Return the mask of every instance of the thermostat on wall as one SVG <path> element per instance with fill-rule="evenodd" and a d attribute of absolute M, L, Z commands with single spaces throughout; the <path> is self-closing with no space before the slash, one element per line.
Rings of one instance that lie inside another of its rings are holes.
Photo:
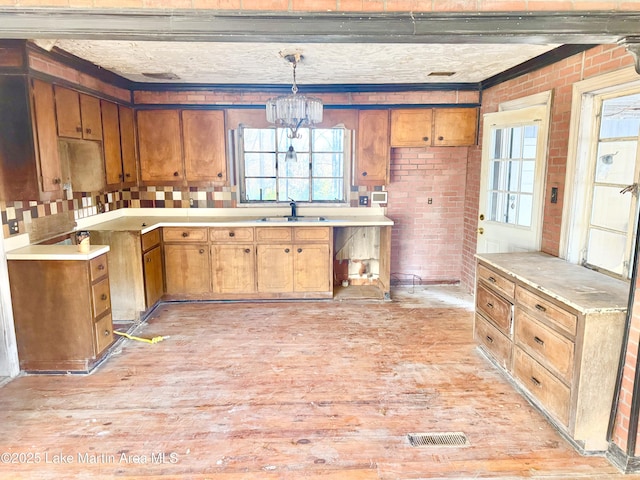
<path fill-rule="evenodd" d="M 373 191 L 375 192 L 371 192 L 371 203 L 374 204 L 386 204 L 387 202 L 387 192 L 385 191 Z"/>

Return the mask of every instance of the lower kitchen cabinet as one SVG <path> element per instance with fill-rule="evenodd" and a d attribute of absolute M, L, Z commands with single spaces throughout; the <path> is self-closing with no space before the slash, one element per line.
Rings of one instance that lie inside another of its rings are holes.
<path fill-rule="evenodd" d="M 97 364 L 113 341 L 113 332 L 107 255 L 103 254 L 89 260 L 9 260 L 8 264 L 19 360 L 21 370 L 36 372 L 88 372 Z"/>
<path fill-rule="evenodd" d="M 233 294 L 252 293 L 256 291 L 255 280 L 255 248 L 253 244 L 241 244 L 211 244 L 212 278 L 213 293 L 221 294 Z"/>
<path fill-rule="evenodd" d="M 207 228 L 189 228 L 169 227 L 163 229 L 164 249 L 165 282 L 167 295 L 177 295 L 186 297 L 193 295 L 207 294 L 211 291 L 210 256 Z"/>
<path fill-rule="evenodd" d="M 271 293 L 294 292 L 293 267 L 294 263 L 293 244 L 276 244 L 272 245 L 257 245 L 257 279 L 259 292 Z"/>
<path fill-rule="evenodd" d="M 163 268 L 163 262 L 160 235 L 160 230 L 157 229 L 142 235 L 143 267 L 145 291 L 145 300 L 147 306 L 153 306 L 161 299 L 164 293 Z"/>
<path fill-rule="evenodd" d="M 629 289 L 627 283 L 539 252 L 488 254 L 478 255 L 474 336 L 480 347 L 545 415 L 581 452 L 600 452 L 608 449 L 607 432 L 622 341 Z"/>

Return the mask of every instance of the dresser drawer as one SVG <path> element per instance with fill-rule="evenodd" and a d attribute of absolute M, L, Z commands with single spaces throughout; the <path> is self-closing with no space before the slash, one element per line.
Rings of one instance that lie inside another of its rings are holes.
<path fill-rule="evenodd" d="M 515 347 L 514 358 L 514 375 L 519 381 L 535 398 L 539 400 L 543 407 L 563 425 L 567 427 L 569 422 L 570 400 L 570 389 L 554 376 L 550 372 L 528 355 L 522 351 L 519 347 Z"/>
<path fill-rule="evenodd" d="M 102 318 L 94 324 L 94 331 L 96 343 L 96 355 L 98 355 L 113 342 L 113 338 L 112 317 L 110 313 Z"/>
<path fill-rule="evenodd" d="M 476 294 L 476 309 L 480 311 L 500 329 L 504 333 L 509 337 L 511 337 L 512 304 L 502 298 L 481 284 L 478 284 Z"/>
<path fill-rule="evenodd" d="M 107 275 L 108 273 L 108 266 L 107 255 L 105 254 L 94 258 L 90 260 L 90 269 L 91 283 L 98 279 Z"/>
<path fill-rule="evenodd" d="M 110 310 L 111 306 L 110 299 L 110 294 L 109 281 L 107 277 L 99 282 L 92 286 L 92 292 L 94 312 L 94 317 L 98 317 L 106 312 Z"/>
<path fill-rule="evenodd" d="M 514 298 L 515 288 L 515 283 L 506 277 L 491 270 L 480 264 L 477 265 L 477 278 L 491 285 L 495 289 L 510 298 Z"/>
<path fill-rule="evenodd" d="M 331 227 L 293 227 L 293 234 L 294 240 L 298 242 L 305 241 L 329 241 L 331 236 Z"/>
<path fill-rule="evenodd" d="M 160 244 L 160 229 L 156 229 L 142 235 L 141 240 L 142 246 L 142 250 L 144 253 L 155 246 Z"/>
<path fill-rule="evenodd" d="M 555 373 L 569 385 L 571 381 L 573 372 L 575 343 L 546 326 L 516 306 L 515 315 L 515 342 L 534 358 Z"/>
<path fill-rule="evenodd" d="M 575 337 L 577 329 L 577 316 L 564 310 L 553 303 L 536 294 L 518 286 L 516 289 L 516 302 L 527 308 L 537 316 L 544 319 L 552 325 L 574 337 Z"/>
<path fill-rule="evenodd" d="M 208 242 L 207 227 L 188 227 L 184 228 L 174 227 L 165 227 L 163 230 L 163 238 L 165 242 Z"/>
<path fill-rule="evenodd" d="M 224 242 L 252 242 L 254 238 L 254 229 L 251 227 L 240 227 L 238 228 L 211 228 L 209 235 L 211 241 Z"/>
<path fill-rule="evenodd" d="M 290 227 L 256 227 L 255 231 L 256 237 L 257 242 L 288 242 L 292 241 L 292 232 Z"/>
<path fill-rule="evenodd" d="M 490 323 L 481 316 L 477 314 L 475 315 L 474 334 L 475 340 L 482 346 L 484 350 L 492 356 L 501 366 L 507 370 L 511 370 L 512 344 L 508 338 L 506 337 Z"/>

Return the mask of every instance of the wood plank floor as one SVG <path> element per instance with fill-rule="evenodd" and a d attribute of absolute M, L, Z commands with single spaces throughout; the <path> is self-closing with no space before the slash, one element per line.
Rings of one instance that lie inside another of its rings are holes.
<path fill-rule="evenodd" d="M 92 375 L 23 376 L 0 388 L 0 451 L 16 455 L 2 456 L 0 479 L 62 478 L 199 479 L 225 480 L 318 478 L 328 480 L 483 478 L 589 479 L 640 478 L 622 475 L 602 457 L 583 457 L 576 453 L 476 350 L 472 338 L 472 310 L 458 287 L 421 287 L 419 291 L 394 291 L 393 302 L 178 303 L 162 305 L 137 333 L 147 337 L 162 335 L 171 337 L 155 345 L 126 340 Z M 464 432 L 471 445 L 464 447 L 410 447 L 406 437 L 409 432 Z"/>

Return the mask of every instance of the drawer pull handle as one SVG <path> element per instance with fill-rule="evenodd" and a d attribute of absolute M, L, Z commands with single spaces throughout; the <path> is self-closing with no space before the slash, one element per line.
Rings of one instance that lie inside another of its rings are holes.
<path fill-rule="evenodd" d="M 229 237 L 234 237 L 235 235 L 235 233 L 233 232 L 229 232 Z"/>
<path fill-rule="evenodd" d="M 182 238 L 183 237 L 185 238 L 189 236 L 189 233 L 187 232 L 183 232 L 182 234 Z"/>
<path fill-rule="evenodd" d="M 537 336 L 534 336 L 534 341 L 539 344 L 539 345 L 544 346 L 545 342 Z"/>
<path fill-rule="evenodd" d="M 496 279 L 495 278 L 491 276 L 492 277 L 488 277 L 488 281 L 492 283 L 496 283 Z"/>
<path fill-rule="evenodd" d="M 531 375 L 531 380 L 535 386 L 541 386 L 541 382 L 536 378 L 532 376 Z"/>
<path fill-rule="evenodd" d="M 537 304 L 536 303 L 535 308 L 538 310 L 542 312 L 546 312 L 546 307 L 542 306 L 544 305 Z"/>
<path fill-rule="evenodd" d="M 248 254 L 249 253 L 252 251 L 248 248 L 247 248 L 243 251 Z"/>
<path fill-rule="evenodd" d="M 493 343 L 494 342 L 493 338 L 488 335 L 487 334 L 486 338 L 489 343 Z"/>
<path fill-rule="evenodd" d="M 108 297 L 107 294 L 103 293 L 100 298 L 102 299 L 100 300 L 106 301 Z"/>
<path fill-rule="evenodd" d="M 104 332 L 104 336 L 109 336 L 111 332 L 109 330 L 105 330 Z"/>
<path fill-rule="evenodd" d="M 494 307 L 492 303 L 488 302 L 486 305 L 487 307 L 492 308 Z"/>
<path fill-rule="evenodd" d="M 97 269 L 100 270 L 104 270 L 105 268 L 106 267 L 102 264 L 98 265 Z"/>

